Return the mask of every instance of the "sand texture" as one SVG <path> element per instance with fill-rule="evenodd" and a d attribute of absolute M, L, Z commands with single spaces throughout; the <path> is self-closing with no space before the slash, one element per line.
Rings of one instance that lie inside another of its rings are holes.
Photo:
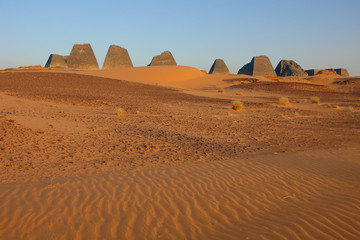
<path fill-rule="evenodd" d="M 360 233 L 360 78 L 343 78 L 338 76 L 290 77 L 256 77 L 224 74 L 208 75 L 194 68 L 178 66 L 158 66 L 101 71 L 56 71 L 46 70 L 0 71 L 0 239 L 359 239 Z M 239 100 L 245 105 L 242 111 L 231 110 L 233 100 Z M 291 106 L 285 107 L 278 104 L 278 99 L 284 96 L 289 98 Z M 312 104 L 310 99 L 314 96 L 320 97 L 320 103 Z"/>

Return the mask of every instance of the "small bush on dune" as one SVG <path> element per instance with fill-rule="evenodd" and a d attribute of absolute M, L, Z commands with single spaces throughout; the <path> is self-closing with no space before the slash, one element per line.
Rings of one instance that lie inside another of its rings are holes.
<path fill-rule="evenodd" d="M 223 88 L 222 88 L 217 91 L 220 93 L 224 93 L 225 92 Z"/>
<path fill-rule="evenodd" d="M 320 98 L 318 97 L 311 97 L 310 100 L 312 104 L 319 104 L 320 102 Z"/>
<path fill-rule="evenodd" d="M 290 102 L 289 101 L 288 97 L 283 97 L 279 98 L 278 104 L 282 106 L 291 106 Z"/>
<path fill-rule="evenodd" d="M 329 107 L 327 108 L 341 109 L 341 107 L 337 105 L 331 104 L 326 105 Z"/>
<path fill-rule="evenodd" d="M 355 111 L 354 107 L 350 106 L 348 108 L 349 112 L 354 112 Z"/>
<path fill-rule="evenodd" d="M 243 108 L 243 103 L 239 101 L 233 101 L 232 104 L 232 109 L 236 111 L 241 111 Z"/>
<path fill-rule="evenodd" d="M 124 109 L 119 107 L 120 108 L 116 108 L 115 111 L 116 115 L 119 116 L 126 114 L 125 113 Z"/>

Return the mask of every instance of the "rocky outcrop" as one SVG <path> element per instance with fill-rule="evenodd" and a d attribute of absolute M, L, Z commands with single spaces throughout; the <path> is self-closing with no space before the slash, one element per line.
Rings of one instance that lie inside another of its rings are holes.
<path fill-rule="evenodd" d="M 272 65 L 268 57 L 266 56 L 255 56 L 250 63 L 247 64 L 242 67 L 238 72 L 238 74 L 242 74 L 254 76 L 276 76 L 276 74 Z"/>
<path fill-rule="evenodd" d="M 127 50 L 126 49 L 116 45 L 111 45 L 108 50 L 102 69 L 102 70 L 106 70 L 117 69 L 127 67 L 133 67 L 133 65 Z"/>
<path fill-rule="evenodd" d="M 228 68 L 225 63 L 222 59 L 216 59 L 213 64 L 209 72 L 209 74 L 219 73 L 224 74 L 230 74 L 230 70 L 229 72 Z"/>
<path fill-rule="evenodd" d="M 148 66 L 152 66 L 167 65 L 177 65 L 173 57 L 173 56 L 170 51 L 166 51 L 158 55 L 154 56 L 151 62 Z"/>
<path fill-rule="evenodd" d="M 67 62 L 68 56 L 64 56 L 55 54 L 51 54 L 48 59 L 45 65 L 45 67 L 50 68 L 62 68 L 64 69 L 68 67 L 67 64 Z"/>
<path fill-rule="evenodd" d="M 279 76 L 308 76 L 308 75 L 295 61 L 289 60 L 281 60 L 275 69 L 276 74 Z"/>
<path fill-rule="evenodd" d="M 95 56 L 90 44 L 74 44 L 74 45 L 71 52 L 67 62 L 69 68 L 73 69 L 84 70 L 99 70 L 99 67 Z"/>

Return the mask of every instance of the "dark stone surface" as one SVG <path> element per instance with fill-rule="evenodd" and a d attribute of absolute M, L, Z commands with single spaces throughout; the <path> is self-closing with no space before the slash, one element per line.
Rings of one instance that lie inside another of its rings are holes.
<path fill-rule="evenodd" d="M 67 62 L 68 63 L 68 67 L 72 69 L 87 70 L 99 70 L 99 67 L 95 56 L 90 44 L 74 44 L 74 45 L 71 52 Z"/>
<path fill-rule="evenodd" d="M 230 74 L 230 70 L 229 72 L 228 68 L 225 63 L 222 59 L 216 59 L 213 64 L 209 72 L 209 74 L 219 73 L 226 74 Z"/>
<path fill-rule="evenodd" d="M 246 64 L 238 71 L 238 74 L 251 75 L 252 75 L 253 69 L 252 64 L 250 63 Z"/>
<path fill-rule="evenodd" d="M 295 61 L 289 60 L 281 60 L 275 69 L 276 74 L 279 76 L 308 76 L 308 75 Z"/>
<path fill-rule="evenodd" d="M 342 68 L 338 68 L 336 69 L 330 68 L 328 69 L 314 69 L 306 70 L 306 72 L 307 72 L 309 76 L 313 76 L 324 72 L 324 70 L 331 71 L 332 71 L 339 75 L 347 77 L 348 75 L 349 77 L 349 74 L 347 70 L 348 69 Z"/>
<path fill-rule="evenodd" d="M 335 72 L 338 74 L 342 76 L 347 77 L 349 76 L 349 74 L 347 70 L 348 69 L 342 68 L 338 68 L 333 70 L 337 71 Z"/>
<path fill-rule="evenodd" d="M 276 74 L 272 65 L 268 57 L 266 56 L 255 56 L 250 63 L 247 64 L 242 67 L 238 72 L 238 74 L 242 74 L 254 76 L 266 76 L 264 75 L 272 76 L 276 76 Z"/>
<path fill-rule="evenodd" d="M 64 56 L 56 54 L 51 54 L 48 59 L 45 65 L 45 67 L 58 68 L 62 68 L 64 69 L 68 67 L 67 64 L 67 62 L 68 56 Z"/>
<path fill-rule="evenodd" d="M 133 65 L 127 50 L 126 49 L 116 45 L 111 45 L 107 53 L 102 69 L 103 70 L 117 69 L 127 67 L 133 67 Z"/>
<path fill-rule="evenodd" d="M 170 51 L 166 51 L 158 55 L 154 56 L 151 62 L 148 66 L 168 65 L 177 65 L 173 57 L 173 56 Z"/>

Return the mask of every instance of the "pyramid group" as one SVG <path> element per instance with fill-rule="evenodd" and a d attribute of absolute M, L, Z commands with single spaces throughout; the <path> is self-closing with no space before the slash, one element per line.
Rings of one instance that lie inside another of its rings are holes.
<path fill-rule="evenodd" d="M 263 55 L 253 57 L 251 61 L 240 68 L 237 74 L 241 74 L 253 76 L 312 76 L 322 72 L 325 70 L 330 71 L 342 76 L 350 76 L 347 70 L 343 68 L 329 69 L 317 69 L 305 70 L 293 60 L 281 60 L 275 69 L 273 67 L 268 57 Z M 66 69 L 83 70 L 99 70 L 99 66 L 94 53 L 90 44 L 75 44 L 74 45 L 69 56 L 64 56 L 56 54 L 51 54 L 46 62 L 45 67 Z M 103 70 L 110 70 L 133 67 L 133 64 L 128 52 L 126 49 L 116 45 L 111 45 L 108 50 L 102 69 Z M 148 66 L 176 66 L 177 64 L 171 52 L 169 51 L 165 51 L 158 55 L 154 56 Z M 223 59 L 216 59 L 213 63 L 208 73 L 211 74 L 231 74 Z"/>

